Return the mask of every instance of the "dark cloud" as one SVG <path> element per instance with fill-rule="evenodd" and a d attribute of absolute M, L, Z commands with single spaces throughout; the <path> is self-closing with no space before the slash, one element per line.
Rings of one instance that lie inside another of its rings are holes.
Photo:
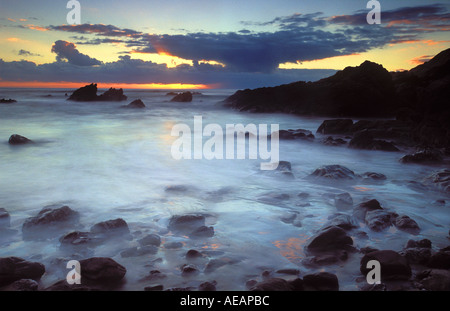
<path fill-rule="evenodd" d="M 118 61 L 102 64 L 94 67 L 86 66 L 79 66 L 66 62 L 57 62 L 39 65 L 29 61 L 20 61 L 6 62 L 0 59 L 0 72 L 2 72 L 2 79 L 6 81 L 36 81 L 51 82 L 60 81 L 84 83 L 91 81 L 110 83 L 135 83 L 139 84 L 154 83 L 167 83 L 206 84 L 219 86 L 225 88 L 253 88 L 265 86 L 273 86 L 292 82 L 300 80 L 313 81 L 332 75 L 335 70 L 278 70 L 269 74 L 263 73 L 233 72 L 221 67 L 207 64 L 196 64 L 192 66 L 181 65 L 174 68 L 167 68 L 167 66 L 137 59 L 132 59 L 127 55 L 120 56 Z"/>
<path fill-rule="evenodd" d="M 140 32 L 129 29 L 122 29 L 112 25 L 94 24 L 82 24 L 80 25 L 72 25 L 50 26 L 47 28 L 50 30 L 56 30 L 60 31 L 73 32 L 83 34 L 95 34 L 100 36 L 125 37 L 130 37 L 134 38 L 139 37 L 143 34 Z"/>
<path fill-rule="evenodd" d="M 30 51 L 25 50 L 21 49 L 18 53 L 19 56 L 42 56 L 39 54 L 30 52 Z"/>
<path fill-rule="evenodd" d="M 100 65 L 101 63 L 98 59 L 92 58 L 87 55 L 80 53 L 76 48 L 75 44 L 62 40 L 58 40 L 53 44 L 51 51 L 57 54 L 57 61 L 60 62 L 67 60 L 68 63 L 79 66 L 91 66 Z"/>

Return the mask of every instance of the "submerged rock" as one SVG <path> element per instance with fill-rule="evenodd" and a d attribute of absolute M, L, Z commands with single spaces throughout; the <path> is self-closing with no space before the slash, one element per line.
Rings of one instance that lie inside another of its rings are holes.
<path fill-rule="evenodd" d="M 367 268 L 367 263 L 372 260 L 376 260 L 380 263 L 381 269 L 381 281 L 390 280 L 396 280 L 409 279 L 411 276 L 411 268 L 408 262 L 408 260 L 395 251 L 389 250 L 381 250 L 368 253 L 361 259 L 360 270 L 365 277 L 371 269 Z"/>
<path fill-rule="evenodd" d="M 291 140 L 298 139 L 309 140 L 313 140 L 315 137 L 312 133 L 311 131 L 302 129 L 292 130 L 294 129 L 290 129 L 288 130 L 280 130 L 278 131 L 279 137 L 279 139 Z"/>
<path fill-rule="evenodd" d="M 58 281 L 45 289 L 45 291 L 99 291 L 100 289 L 96 287 L 93 287 L 91 284 L 88 286 L 84 284 L 74 284 L 72 285 L 67 283 L 67 280 L 63 279 L 65 280 L 62 280 Z"/>
<path fill-rule="evenodd" d="M 199 285 L 198 290 L 201 291 L 216 291 L 216 288 L 217 282 L 215 281 L 211 282 L 204 282 Z"/>
<path fill-rule="evenodd" d="M 147 246 L 151 245 L 154 246 L 159 247 L 161 243 L 161 239 L 159 235 L 155 234 L 149 234 L 137 241 L 142 246 Z"/>
<path fill-rule="evenodd" d="M 130 232 L 127 224 L 125 220 L 118 218 L 119 219 L 110 220 L 98 223 L 91 227 L 90 232 L 96 234 L 102 234 L 119 235 L 123 234 L 127 235 L 131 233 Z"/>
<path fill-rule="evenodd" d="M 33 141 L 23 136 L 16 134 L 14 134 L 10 136 L 8 143 L 11 145 L 22 145 L 26 144 L 33 143 Z"/>
<path fill-rule="evenodd" d="M 298 281 L 295 287 L 293 285 L 294 285 L 292 281 L 290 282 L 280 278 L 271 278 L 264 281 L 258 283 L 252 287 L 251 286 L 250 291 L 292 291 L 296 287 L 298 290 Z"/>
<path fill-rule="evenodd" d="M 201 226 L 189 234 L 189 237 L 192 238 L 196 239 L 203 238 L 209 238 L 214 236 L 214 229 L 211 225 L 210 227 L 205 226 Z"/>
<path fill-rule="evenodd" d="M 392 213 L 384 210 L 375 210 L 373 211 L 368 211 L 365 217 L 365 222 L 369 228 L 373 231 L 378 232 L 382 231 L 392 225 L 392 222 L 396 215 Z"/>
<path fill-rule="evenodd" d="M 191 102 L 193 98 L 192 93 L 188 91 L 189 92 L 184 92 L 175 96 L 170 100 L 173 102 Z"/>
<path fill-rule="evenodd" d="M 10 216 L 8 212 L 3 208 L 0 208 L 0 229 L 10 227 Z"/>
<path fill-rule="evenodd" d="M 402 215 L 395 218 L 394 225 L 400 230 L 408 232 L 416 235 L 420 233 L 420 228 L 416 221 L 415 221 L 408 216 L 406 215 Z"/>
<path fill-rule="evenodd" d="M 447 193 L 450 193 L 450 169 L 443 169 L 443 170 L 436 172 L 425 178 L 424 182 L 427 184 L 433 185 L 435 187 Z"/>
<path fill-rule="evenodd" d="M 330 136 L 323 140 L 323 144 L 329 146 L 339 146 L 347 144 L 347 141 L 341 138 L 334 138 L 331 136 Z"/>
<path fill-rule="evenodd" d="M 97 96 L 97 84 L 92 83 L 92 84 L 82 87 L 78 89 L 72 93 L 68 100 L 84 102 L 95 101 L 122 101 L 128 99 L 123 93 L 123 89 L 117 89 L 111 88 L 107 91 L 99 96 Z"/>
<path fill-rule="evenodd" d="M 168 225 L 168 229 L 176 233 L 186 234 L 190 234 L 196 230 L 200 227 L 205 226 L 205 216 L 201 215 L 194 214 L 192 215 L 178 215 L 172 216 L 170 220 Z"/>
<path fill-rule="evenodd" d="M 135 108 L 139 109 L 144 108 L 146 107 L 142 100 L 141 99 L 137 99 L 133 101 L 129 104 L 122 107 L 125 108 Z"/>
<path fill-rule="evenodd" d="M 330 219 L 324 227 L 333 226 L 339 227 L 345 230 L 350 230 L 358 227 L 358 225 L 352 216 L 351 216 L 339 213 L 341 214 L 332 215 L 329 219 Z"/>
<path fill-rule="evenodd" d="M 337 209 L 345 209 L 349 208 L 353 206 L 353 199 L 350 194 L 346 192 L 347 193 L 343 193 L 335 195 L 334 199 L 334 203 Z"/>
<path fill-rule="evenodd" d="M 436 150 L 430 149 L 426 149 L 424 150 L 420 150 L 412 154 L 405 155 L 405 156 L 400 159 L 401 164 L 402 163 L 437 163 L 442 161 L 442 157 L 440 152 Z"/>
<path fill-rule="evenodd" d="M 7 99 L 4 98 L 0 99 L 0 104 L 7 104 L 16 103 L 17 101 L 13 99 Z"/>
<path fill-rule="evenodd" d="M 7 257 L 5 258 L 0 258 L 0 287 L 8 285 L 14 282 L 22 279 L 26 279 L 39 280 L 45 272 L 45 265 L 35 262 L 30 262 L 18 257 Z"/>
<path fill-rule="evenodd" d="M 361 203 L 353 209 L 353 216 L 358 219 L 363 221 L 366 217 L 367 212 L 377 210 L 381 210 L 383 209 L 378 201 L 374 199 L 367 201 Z"/>
<path fill-rule="evenodd" d="M 431 268 L 442 269 L 450 269 L 450 247 L 448 247 L 443 249 L 431 256 L 427 265 L 427 266 Z"/>
<path fill-rule="evenodd" d="M 362 131 L 357 133 L 356 133 L 352 139 L 349 143 L 349 148 L 362 149 L 372 150 L 393 151 L 399 151 L 399 149 L 389 142 L 382 140 L 376 140 L 370 132 L 366 131 Z"/>
<path fill-rule="evenodd" d="M 328 179 L 338 180 L 342 179 L 351 180 L 356 178 L 356 176 L 354 172 L 347 168 L 343 166 L 339 165 L 326 165 L 328 166 L 323 166 L 318 168 L 310 175 L 308 176 L 313 177 L 318 177 Z"/>
<path fill-rule="evenodd" d="M 31 238 L 29 239 L 39 238 L 48 235 L 53 230 L 67 230 L 67 225 L 77 223 L 79 219 L 79 214 L 68 206 L 64 206 L 59 208 L 45 208 L 40 211 L 37 216 L 29 218 L 23 223 L 22 230 L 25 239 Z"/>
<path fill-rule="evenodd" d="M 366 172 L 361 175 L 365 181 L 383 181 L 387 179 L 385 175 L 380 173 L 372 172 Z"/>
<path fill-rule="evenodd" d="M 60 238 L 60 241 L 62 246 L 69 245 L 76 246 L 81 245 L 85 245 L 89 244 L 93 242 L 95 238 L 92 236 L 90 232 L 86 232 L 74 231 Z"/>

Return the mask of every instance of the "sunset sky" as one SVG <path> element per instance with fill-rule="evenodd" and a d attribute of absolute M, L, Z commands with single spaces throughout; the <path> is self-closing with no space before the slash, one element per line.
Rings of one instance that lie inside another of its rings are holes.
<path fill-rule="evenodd" d="M 0 87 L 73 87 L 85 83 L 96 82 L 103 86 L 116 86 L 134 88 L 248 88 L 270 86 L 302 80 L 313 81 L 330 75 L 347 66 L 357 66 L 365 60 L 370 60 L 381 64 L 390 71 L 410 69 L 450 47 L 450 1 L 400 0 L 380 0 L 382 8 L 381 25 L 367 25 L 366 16 L 369 11 L 364 0 L 223 0 L 163 0 L 153 1 L 81 0 L 81 25 L 67 25 L 67 0 L 0 0 Z"/>

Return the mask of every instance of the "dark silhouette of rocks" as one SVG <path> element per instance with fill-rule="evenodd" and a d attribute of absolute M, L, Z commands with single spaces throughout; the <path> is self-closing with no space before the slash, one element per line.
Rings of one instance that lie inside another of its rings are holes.
<path fill-rule="evenodd" d="M 361 121 L 360 130 L 367 129 L 371 126 L 373 131 L 381 127 L 385 134 L 411 140 L 419 146 L 450 147 L 450 106 L 447 101 L 450 96 L 450 48 L 438 54 L 431 60 L 408 71 L 402 72 L 389 72 L 380 65 L 367 61 L 356 67 L 348 67 L 332 76 L 315 82 L 296 82 L 276 87 L 240 90 L 225 100 L 225 104 L 231 107 L 242 111 L 261 112 L 267 113 L 274 112 L 282 112 L 301 115 L 329 116 L 333 117 L 380 118 L 393 117 L 397 119 L 381 122 L 375 127 L 372 121 Z M 319 128 L 321 134 L 342 133 L 351 129 L 345 125 L 342 129 L 329 131 L 325 127 Z M 386 127 L 387 123 L 391 123 L 394 127 Z M 351 132 L 356 132 L 356 128 L 352 128 Z M 376 138 L 380 133 L 376 134 L 372 133 Z"/>
<path fill-rule="evenodd" d="M 84 102 L 95 101 L 122 101 L 128 99 L 123 93 L 123 89 L 118 89 L 110 88 L 109 90 L 98 96 L 97 93 L 97 84 L 92 83 L 92 84 L 82 87 L 73 92 L 71 96 L 68 99 L 68 100 Z"/>
<path fill-rule="evenodd" d="M 39 263 L 35 262 L 30 262 L 18 257 L 9 257 L 5 258 L 0 258 L 0 287 L 8 285 L 14 282 L 22 279 L 26 279 L 39 280 L 45 272 L 45 266 Z"/>
<path fill-rule="evenodd" d="M 192 93 L 188 91 L 189 92 L 184 92 L 175 96 L 170 100 L 173 102 L 191 102 L 193 98 L 193 97 Z"/>
<path fill-rule="evenodd" d="M 4 208 L 0 208 L 0 229 L 3 228 L 9 227 L 10 225 L 10 216 L 8 212 Z"/>
<path fill-rule="evenodd" d="M 146 107 L 142 100 L 140 99 L 138 99 L 133 101 L 129 104 L 122 107 L 126 108 L 130 108 L 139 109 L 144 108 Z"/>
<path fill-rule="evenodd" d="M 0 99 L 0 104 L 7 104 L 16 103 L 17 101 L 13 99 L 7 99 L 4 98 Z"/>
<path fill-rule="evenodd" d="M 8 143 L 11 145 L 22 145 L 32 143 L 33 141 L 23 136 L 16 134 L 14 134 L 10 136 Z"/>
<path fill-rule="evenodd" d="M 349 148 L 364 149 L 371 150 L 394 151 L 399 151 L 398 147 L 395 147 L 393 143 L 382 140 L 378 140 L 374 138 L 372 134 L 366 130 L 364 130 L 355 134 L 351 141 L 349 143 Z"/>

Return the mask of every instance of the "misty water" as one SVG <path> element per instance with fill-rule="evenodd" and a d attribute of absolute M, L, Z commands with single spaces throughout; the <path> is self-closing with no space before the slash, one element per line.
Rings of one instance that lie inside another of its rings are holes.
<path fill-rule="evenodd" d="M 280 129 L 307 129 L 315 133 L 324 118 L 308 118 L 282 114 L 254 114 L 235 111 L 222 106 L 221 101 L 234 92 L 227 90 L 203 90 L 201 95 L 195 95 L 192 103 L 173 103 L 164 91 L 125 91 L 127 102 L 95 102 L 83 103 L 66 101 L 63 90 L 36 90 L 2 89 L 0 98 L 15 98 L 18 103 L 0 106 L 0 206 L 10 212 L 13 233 L 0 238 L 0 257 L 16 256 L 45 264 L 47 272 L 40 281 L 44 287 L 65 278 L 67 260 L 99 256 L 111 257 L 127 268 L 124 290 L 141 290 L 146 286 L 164 284 L 164 288 L 197 286 L 204 281 L 217 281 L 217 290 L 246 290 L 245 282 L 251 279 L 261 280 L 261 272 L 290 268 L 299 269 L 302 275 L 320 270 L 337 274 L 342 290 L 359 290 L 361 253 L 350 254 L 348 260 L 341 264 L 312 268 L 303 265 L 304 247 L 310 237 L 327 222 L 329 216 L 337 212 L 332 195 L 347 192 L 351 194 L 355 205 L 365 200 L 375 198 L 386 208 L 413 218 L 421 228 L 420 234 L 416 236 L 391 228 L 380 233 L 373 232 L 363 226 L 350 232 L 356 247 L 371 246 L 380 249 L 402 250 L 408 239 L 431 239 L 434 250 L 447 245 L 450 222 L 449 203 L 444 206 L 432 203 L 439 199 L 449 199 L 443 192 L 411 187 L 411 181 L 419 181 L 442 167 L 399 164 L 402 152 L 363 151 L 340 147 L 325 146 L 320 142 L 324 137 L 317 134 L 314 142 L 298 140 L 280 142 L 280 160 L 291 162 L 295 180 L 259 170 L 260 160 L 174 160 L 171 155 L 171 147 L 176 138 L 170 135 L 173 125 L 180 123 L 193 124 L 194 115 L 202 115 L 204 124 L 217 123 L 225 129 L 227 124 L 279 124 Z M 44 241 L 23 241 L 21 229 L 24 219 L 35 215 L 45 206 L 60 207 L 65 204 L 81 214 L 80 226 L 67 228 L 67 233 L 75 230 L 86 231 L 97 222 L 123 217 L 127 222 L 134 239 L 117 241 L 75 253 L 60 249 L 60 234 Z M 340 164 L 359 174 L 370 171 L 385 174 L 388 180 L 380 183 L 355 182 L 323 184 L 305 178 L 321 165 Z M 171 215 L 200 214 L 207 215 L 207 225 L 214 227 L 215 233 L 212 238 L 192 239 L 174 234 L 166 229 Z M 159 233 L 163 242 L 157 254 L 122 259 L 120 251 L 138 244 L 136 240 L 149 233 Z M 201 272 L 189 277 L 181 276 L 180 266 L 186 263 L 185 254 L 190 248 L 204 252 L 204 257 L 196 264 Z M 8 137 L 16 133 L 32 139 L 36 144 L 22 146 L 9 146 Z M 148 106 L 144 109 L 120 109 L 121 105 L 127 104 L 138 97 Z M 163 279 L 150 281 L 142 280 L 151 270 L 159 270 L 168 276 Z M 210 273 L 203 272 L 207 263 L 215 258 L 224 264 Z M 297 226 L 283 222 L 280 218 L 290 213 L 297 214 Z M 164 244 L 181 241 L 183 248 L 166 250 Z M 186 191 L 166 191 L 167 187 L 184 186 Z M 370 238 L 360 238 L 357 231 L 365 231 Z M 306 198 L 299 193 L 310 194 Z M 289 277 L 273 273 L 277 277 Z"/>

